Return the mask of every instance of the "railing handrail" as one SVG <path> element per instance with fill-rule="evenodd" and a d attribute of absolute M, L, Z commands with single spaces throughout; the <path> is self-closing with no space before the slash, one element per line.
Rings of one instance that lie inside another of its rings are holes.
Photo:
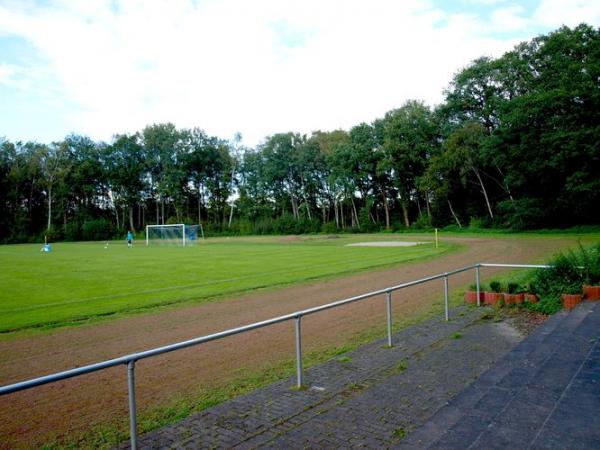
<path fill-rule="evenodd" d="M 299 386 L 301 383 L 300 319 L 305 316 L 331 309 L 387 293 L 388 311 L 388 342 L 391 347 L 391 293 L 401 289 L 421 284 L 438 279 L 444 279 L 446 320 L 448 320 L 448 277 L 463 272 L 473 269 L 477 269 L 477 288 L 479 292 L 479 268 L 484 267 L 521 268 L 548 268 L 553 267 L 548 265 L 516 264 L 484 263 L 477 263 L 457 269 L 392 286 L 319 306 L 298 311 L 266 320 L 168 345 L 154 348 L 145 351 L 129 354 L 116 358 L 15 383 L 0 387 L 0 396 L 55 382 L 93 372 L 124 364 L 128 366 L 130 398 L 130 407 L 132 442 L 132 448 L 136 447 L 136 437 L 134 431 L 136 425 L 135 418 L 135 395 L 132 391 L 135 379 L 133 374 L 135 362 L 139 360 L 193 346 L 295 319 L 296 323 L 296 336 L 298 364 L 297 376 Z"/>
<path fill-rule="evenodd" d="M 295 312 L 258 322 L 208 335 L 199 337 L 169 345 L 153 348 L 145 351 L 129 354 L 116 358 L 23 381 L 3 386 L 0 386 L 0 395 L 3 395 L 66 379 L 116 366 L 185 348 L 279 323 L 341 306 L 358 301 L 442 278 L 469 270 L 478 267 L 534 268 L 547 268 L 551 266 L 544 265 L 509 264 L 489 263 L 478 263 L 435 275 L 430 276 L 352 297 L 327 304 Z"/>

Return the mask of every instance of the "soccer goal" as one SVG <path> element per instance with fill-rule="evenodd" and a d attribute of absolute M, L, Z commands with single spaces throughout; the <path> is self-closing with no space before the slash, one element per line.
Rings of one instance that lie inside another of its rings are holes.
<path fill-rule="evenodd" d="M 180 245 L 185 246 L 194 244 L 200 239 L 204 240 L 202 225 L 171 224 L 167 225 L 146 225 L 146 245 L 154 244 L 159 245 Z"/>

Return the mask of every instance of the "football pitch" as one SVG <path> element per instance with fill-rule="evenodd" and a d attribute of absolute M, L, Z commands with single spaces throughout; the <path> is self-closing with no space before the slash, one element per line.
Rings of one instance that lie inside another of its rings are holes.
<path fill-rule="evenodd" d="M 50 253 L 40 252 L 41 244 L 0 246 L 0 333 L 31 328 L 62 326 L 99 317 L 153 308 L 176 303 L 200 301 L 233 294 L 366 270 L 438 255 L 456 248 L 457 244 L 441 243 L 438 249 L 431 243 L 408 247 L 375 247 L 347 246 L 352 243 L 371 241 L 418 241 L 424 237 L 394 235 L 354 235 L 331 239 L 326 237 L 290 238 L 285 237 L 210 239 L 191 247 L 171 246 L 145 246 L 143 242 L 136 242 L 133 248 L 128 248 L 124 242 L 111 242 L 107 247 L 104 242 L 55 243 Z"/>

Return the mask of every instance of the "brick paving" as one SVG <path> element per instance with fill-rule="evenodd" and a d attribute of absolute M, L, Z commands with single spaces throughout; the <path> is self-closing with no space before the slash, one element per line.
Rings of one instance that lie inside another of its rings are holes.
<path fill-rule="evenodd" d="M 304 390 L 293 390 L 294 379 L 284 380 L 191 416 L 175 425 L 164 427 L 140 437 L 139 448 L 241 448 L 375 448 L 390 447 L 401 442 L 407 433 L 425 422 L 459 392 L 471 383 L 522 340 L 523 336 L 507 323 L 481 320 L 487 310 L 483 308 L 459 308 L 453 312 L 452 321 L 433 320 L 405 329 L 393 336 L 394 347 L 386 348 L 384 339 L 305 371 L 305 381 L 310 386 Z"/>

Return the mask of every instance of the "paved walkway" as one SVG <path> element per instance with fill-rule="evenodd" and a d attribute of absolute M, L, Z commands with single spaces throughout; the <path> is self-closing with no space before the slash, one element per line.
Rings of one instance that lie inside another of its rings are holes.
<path fill-rule="evenodd" d="M 424 425 L 398 444 L 398 448 L 464 449 L 524 448 L 535 449 L 600 449 L 600 302 L 591 303 L 585 302 L 571 312 L 561 312 L 551 318 L 491 369 L 438 412 Z"/>
<path fill-rule="evenodd" d="M 364 346 L 357 350 L 306 371 L 304 380 L 310 384 L 310 389 L 299 391 L 291 389 L 295 380 L 287 379 L 191 416 L 179 423 L 142 436 L 139 443 L 142 448 L 278 448 L 386 447 L 400 441 L 409 430 L 424 421 L 519 342 L 523 337 L 507 324 L 480 320 L 485 309 L 463 308 L 454 311 L 452 321 L 432 320 L 404 330 L 395 335 L 393 349 L 385 348 L 383 340 Z"/>
<path fill-rule="evenodd" d="M 556 314 L 526 339 L 509 324 L 485 319 L 486 309 L 464 308 L 456 311 L 451 321 L 434 320 L 406 329 L 394 336 L 394 348 L 388 349 L 381 340 L 309 370 L 304 374 L 311 388 L 301 391 L 291 389 L 293 379 L 282 381 L 189 417 L 175 425 L 159 429 L 140 438 L 141 448 L 438 448 L 547 448 L 551 447 L 576 448 L 600 448 L 600 420 L 599 359 L 600 305 L 583 304 L 573 312 Z"/>

